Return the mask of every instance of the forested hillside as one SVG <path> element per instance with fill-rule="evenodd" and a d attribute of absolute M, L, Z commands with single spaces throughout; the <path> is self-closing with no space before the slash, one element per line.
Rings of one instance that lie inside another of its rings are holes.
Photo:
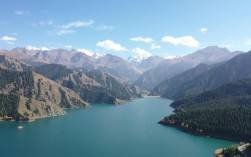
<path fill-rule="evenodd" d="M 182 100 L 176 101 L 170 105 L 175 108 L 176 113 L 166 117 L 162 121 L 162 123 L 175 126 L 180 128 L 184 130 L 191 131 L 199 134 L 229 139 L 238 140 L 250 141 L 251 139 L 251 79 L 247 79 L 223 86 L 214 90 L 209 91 L 193 97 L 188 97 Z"/>

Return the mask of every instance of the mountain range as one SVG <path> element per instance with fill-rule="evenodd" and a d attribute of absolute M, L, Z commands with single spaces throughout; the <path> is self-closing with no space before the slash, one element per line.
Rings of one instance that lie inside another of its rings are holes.
<path fill-rule="evenodd" d="M 54 64 L 45 64 L 33 67 L 25 63 L 11 58 L 4 55 L 0 55 L 0 102 L 1 100 L 0 109 L 0 119 L 28 120 L 45 117 L 61 115 L 65 114 L 64 108 L 84 108 L 89 106 L 89 103 L 106 103 L 115 104 L 124 103 L 140 96 L 140 89 L 130 85 L 119 79 L 107 73 L 96 70 L 91 70 L 86 73 L 74 71 L 74 70 L 66 68 L 66 66 Z"/>
<path fill-rule="evenodd" d="M 188 55 L 182 57 L 171 59 L 165 59 L 161 57 L 156 56 L 152 56 L 142 60 L 136 62 L 132 60 L 125 60 L 117 56 L 108 54 L 90 56 L 82 52 L 75 50 L 54 49 L 50 50 L 35 50 L 27 48 L 22 48 L 18 47 L 11 50 L 0 50 L 0 53 L 26 63 L 33 66 L 37 66 L 45 64 L 60 64 L 65 65 L 69 68 L 74 69 L 82 69 L 83 71 L 94 70 L 92 69 L 100 70 L 106 72 L 131 84 L 138 86 L 143 89 L 147 90 L 151 90 L 155 87 L 162 82 L 175 75 L 183 72 L 196 66 L 201 63 L 210 64 L 218 63 L 229 59 L 241 53 L 241 52 L 231 52 L 225 48 L 220 48 L 216 46 L 211 46 L 204 49 L 200 50 Z"/>
<path fill-rule="evenodd" d="M 191 54 L 178 58 L 171 59 L 167 59 L 161 62 L 158 66 L 147 71 L 142 74 L 134 83 L 134 85 L 136 85 L 142 88 L 142 89 L 149 90 L 149 91 L 153 89 L 162 82 L 176 75 L 186 71 L 197 66 L 198 65 L 202 63 L 209 64 L 209 65 L 222 62 L 228 60 L 237 55 L 241 53 L 242 52 L 237 51 L 235 52 L 231 52 L 225 48 L 220 48 L 216 46 L 211 46 L 204 49 L 200 50 L 199 50 Z"/>
<path fill-rule="evenodd" d="M 161 95 L 164 97 L 169 98 L 174 100 L 181 99 L 187 96 L 196 95 L 205 91 L 219 87 L 225 84 L 229 83 L 243 79 L 251 78 L 251 61 L 250 63 L 251 57 L 251 52 L 247 52 L 249 53 L 244 53 L 237 56 L 223 63 L 214 65 L 200 65 L 192 69 L 174 77 L 162 83 L 151 92 L 154 95 Z"/>
<path fill-rule="evenodd" d="M 207 90 L 216 88 L 225 83 L 241 79 L 250 77 L 249 67 L 250 53 L 235 52 L 231 52 L 224 48 L 220 48 L 216 46 L 211 46 L 186 56 L 172 59 L 165 59 L 161 57 L 154 56 L 135 62 L 125 60 L 117 56 L 108 54 L 96 56 L 89 56 L 85 53 L 74 50 L 55 49 L 53 50 L 34 50 L 26 48 L 15 48 L 11 50 L 1 50 L 0 53 L 0 97 L 3 103 L 0 112 L 0 117 L 11 117 L 16 120 L 33 119 L 43 117 L 61 115 L 65 114 L 64 108 L 73 108 L 88 107 L 90 103 L 98 103 L 119 104 L 127 102 L 133 99 L 141 97 L 142 89 L 147 90 L 153 89 L 150 95 L 161 95 L 168 98 L 175 99 L 180 99 L 186 96 L 195 95 Z"/>
<path fill-rule="evenodd" d="M 121 58 L 117 56 L 111 55 L 109 54 L 100 56 L 96 58 L 96 57 L 89 56 L 84 53 L 74 50 L 55 49 L 49 50 L 32 50 L 25 48 L 15 48 L 9 51 L 5 50 L 1 50 L 0 53 L 13 58 L 27 63 L 33 66 L 37 66 L 45 64 L 61 64 L 66 66 L 72 69 L 76 69 L 80 68 L 88 70 L 92 70 L 94 69 L 101 70 L 105 72 L 109 72 L 109 73 L 126 81 L 131 82 L 135 80 L 142 72 L 142 71 L 137 68 L 133 66 L 128 62 Z"/>

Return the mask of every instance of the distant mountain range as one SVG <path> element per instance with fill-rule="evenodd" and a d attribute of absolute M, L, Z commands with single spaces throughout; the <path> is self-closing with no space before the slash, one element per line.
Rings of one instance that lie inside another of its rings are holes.
<path fill-rule="evenodd" d="M 216 46 L 212 46 L 201 50 L 199 50 L 192 54 L 177 58 L 171 59 L 165 59 L 161 57 L 156 56 L 152 56 L 148 58 L 143 58 L 140 60 L 135 60 L 135 58 L 128 59 L 127 61 L 117 56 L 108 54 L 98 54 L 91 56 L 79 51 L 75 50 L 54 49 L 50 50 L 36 50 L 25 48 L 15 48 L 11 50 L 1 50 L 0 53 L 26 63 L 33 66 L 37 66 L 45 64 L 60 64 L 65 65 L 69 68 L 74 69 L 81 69 L 85 71 L 96 69 L 108 73 L 129 83 L 133 83 L 138 86 L 142 88 L 147 90 L 151 90 L 159 84 L 164 81 L 176 75 L 194 67 L 201 63 L 212 64 L 224 61 L 229 59 L 241 53 L 241 52 L 231 52 L 224 48 L 220 48 Z"/>
<path fill-rule="evenodd" d="M 216 46 L 211 46 L 204 49 L 200 50 L 199 50 L 193 53 L 179 58 L 171 59 L 167 59 L 161 62 L 158 66 L 147 71 L 142 74 L 134 83 L 134 85 L 136 85 L 142 88 L 142 89 L 151 90 L 153 89 L 162 82 L 174 76 L 192 68 L 193 68 L 202 63 L 209 64 L 209 65 L 222 62 L 228 60 L 241 53 L 243 52 L 231 52 L 225 48 L 220 48 Z"/>
<path fill-rule="evenodd" d="M 154 95 L 161 95 L 164 97 L 175 100 L 183 98 L 187 96 L 196 95 L 205 91 L 216 88 L 228 83 L 243 79 L 251 78 L 251 52 L 247 52 L 249 53 L 244 53 L 237 56 L 226 62 L 221 64 L 208 66 L 209 65 L 200 65 L 192 69 L 174 77 L 162 83 L 151 92 Z"/>
<path fill-rule="evenodd" d="M 104 71 L 109 73 L 126 81 L 131 82 L 135 80 L 142 72 L 142 71 L 132 65 L 128 62 L 121 58 L 120 57 L 108 54 L 106 55 L 101 55 L 97 57 L 93 56 L 89 56 L 84 53 L 74 50 L 55 49 L 42 51 L 43 50 L 31 50 L 24 48 L 16 48 L 9 51 L 5 50 L 1 50 L 0 53 L 13 58 L 27 63 L 33 66 L 37 66 L 45 64 L 60 64 L 65 65 L 70 68 L 73 69 L 83 68 L 87 70 L 91 70 L 95 69 Z"/>

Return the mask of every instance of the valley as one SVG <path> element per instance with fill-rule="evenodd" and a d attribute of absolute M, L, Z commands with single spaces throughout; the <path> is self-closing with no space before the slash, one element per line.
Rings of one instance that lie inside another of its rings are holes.
<path fill-rule="evenodd" d="M 250 142 L 251 136 L 249 132 L 251 121 L 250 117 L 251 113 L 250 90 L 251 80 L 250 61 L 251 57 L 249 52 L 231 52 L 226 49 L 215 46 L 211 46 L 188 55 L 172 59 L 165 59 L 160 57 L 154 56 L 138 61 L 130 59 L 126 60 L 117 56 L 107 54 L 100 56 L 89 56 L 85 53 L 74 50 L 55 49 L 53 50 L 32 50 L 25 48 L 15 48 L 9 51 L 5 50 L 0 50 L 0 119 L 6 121 L 31 121 L 42 118 L 59 116 L 68 117 L 67 113 L 73 113 L 68 109 L 86 108 L 94 108 L 94 110 L 88 109 L 83 114 L 89 110 L 96 113 L 96 106 L 113 106 L 120 109 L 120 104 L 131 106 L 136 102 L 142 105 L 148 104 L 152 106 L 151 102 L 168 102 L 165 106 L 170 105 L 174 110 L 169 109 L 169 115 L 165 117 L 165 109 L 151 125 L 155 125 L 159 126 L 158 121 L 161 124 L 177 128 L 182 131 L 195 135 L 197 135 L 193 138 L 206 138 L 210 137 L 239 142 Z M 24 128 L 30 126 L 24 122 L 20 122 Z M 226 147 L 229 145 L 219 145 L 219 148 Z M 8 122 L 0 122 L 3 124 L 12 125 Z M 212 152 L 218 147 L 213 147 Z M 172 102 L 167 99 L 175 100 Z M 195 137 L 199 135 L 203 137 Z"/>

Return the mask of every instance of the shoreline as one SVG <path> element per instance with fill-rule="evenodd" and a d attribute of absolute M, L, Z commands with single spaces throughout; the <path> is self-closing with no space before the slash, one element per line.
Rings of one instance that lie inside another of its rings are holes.
<path fill-rule="evenodd" d="M 167 126 L 176 128 L 181 131 L 192 135 L 195 136 L 200 136 L 209 138 L 213 138 L 222 140 L 226 140 L 234 142 L 242 142 L 247 140 L 243 140 L 243 139 L 230 136 L 226 135 L 219 134 L 213 133 L 198 132 L 198 131 L 185 128 L 171 124 L 169 124 L 165 122 L 162 120 L 158 122 L 159 124 Z"/>
<path fill-rule="evenodd" d="M 158 95 L 160 96 L 154 96 L 144 95 L 141 97 L 146 98 L 160 98 L 162 96 Z"/>

